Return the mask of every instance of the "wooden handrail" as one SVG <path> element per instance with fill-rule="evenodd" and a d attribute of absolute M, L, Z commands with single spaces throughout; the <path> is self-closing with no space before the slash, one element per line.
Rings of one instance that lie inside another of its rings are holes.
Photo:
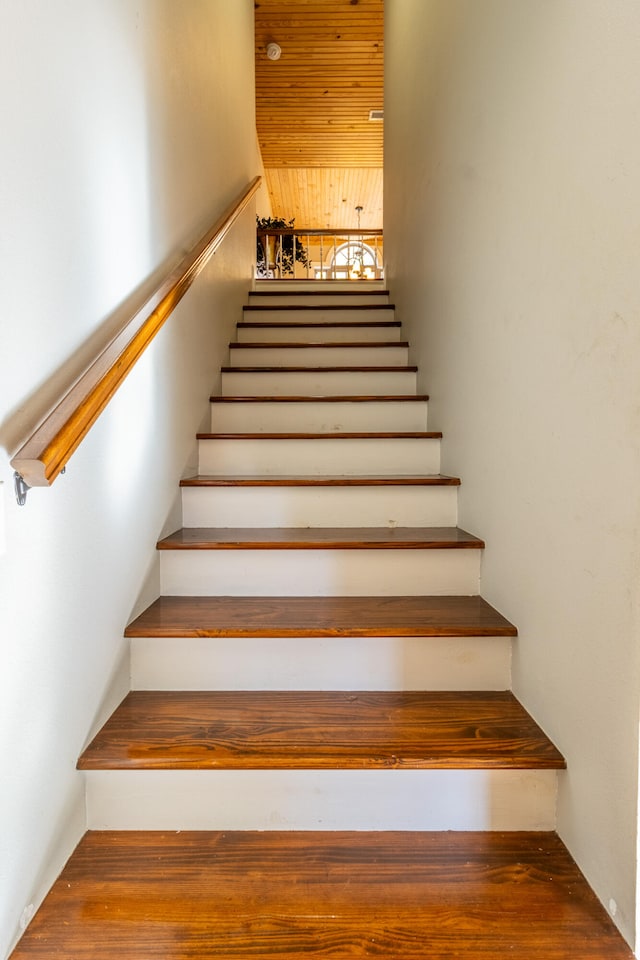
<path fill-rule="evenodd" d="M 130 371 L 221 243 L 237 218 L 244 210 L 260 186 L 261 177 L 255 177 L 244 191 L 228 208 L 208 232 L 200 239 L 134 314 L 125 319 L 110 343 L 94 358 L 80 378 L 65 394 L 50 413 L 11 460 L 11 465 L 27 486 L 50 486 Z"/>
<path fill-rule="evenodd" d="M 257 232 L 258 236 L 266 235 L 303 236 L 334 236 L 338 237 L 345 236 L 382 236 L 384 232 L 382 228 L 367 229 L 363 228 L 347 229 L 317 229 L 313 228 L 309 229 L 288 227 L 289 228 L 258 228 Z"/>

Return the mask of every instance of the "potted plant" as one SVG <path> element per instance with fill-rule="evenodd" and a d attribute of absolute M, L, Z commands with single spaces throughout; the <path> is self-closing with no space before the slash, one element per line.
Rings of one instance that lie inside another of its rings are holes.
<path fill-rule="evenodd" d="M 283 218 L 257 218 L 257 252 L 256 269 L 258 277 L 267 277 L 271 275 L 274 264 L 281 276 L 294 274 L 295 261 L 306 267 L 309 262 L 306 249 L 298 237 L 291 233 L 268 235 L 269 229 L 288 230 L 294 231 L 295 217 L 288 221 Z"/>

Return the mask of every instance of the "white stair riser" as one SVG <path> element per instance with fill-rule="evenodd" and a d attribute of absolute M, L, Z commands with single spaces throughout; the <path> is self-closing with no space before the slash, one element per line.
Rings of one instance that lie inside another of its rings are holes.
<path fill-rule="evenodd" d="M 423 431 L 427 429 L 427 401 L 410 401 L 324 402 L 320 401 L 298 402 L 280 402 L 212 403 L 211 408 L 211 432 L 368 432 Z"/>
<path fill-rule="evenodd" d="M 284 279 L 255 280 L 253 289 L 255 293 L 268 292 L 287 292 L 288 294 L 298 292 L 327 293 L 343 292 L 347 291 L 351 294 L 358 292 L 386 291 L 387 287 L 386 280 L 380 279 L 359 281 L 355 280 L 303 280 Z"/>
<path fill-rule="evenodd" d="M 387 550 L 376 549 L 234 550 L 174 550 L 160 552 L 160 582 L 162 595 L 184 596 L 368 596 L 472 595 L 479 592 L 481 551 L 476 549 Z"/>
<path fill-rule="evenodd" d="M 297 347 L 273 346 L 249 348 L 230 348 L 230 366 L 330 366 L 343 365 L 347 366 L 408 365 L 408 348 L 400 346 L 379 347 L 373 346 L 359 345 L 355 347 L 325 347 L 321 346 Z"/>
<path fill-rule="evenodd" d="M 243 318 L 244 322 L 261 323 L 300 323 L 369 322 L 392 321 L 397 320 L 393 307 L 369 309 L 364 308 L 341 307 L 337 309 L 324 308 L 309 310 L 302 307 L 290 310 L 274 307 L 259 310 L 243 309 Z"/>
<path fill-rule="evenodd" d="M 555 771 L 503 770 L 349 770 L 307 771 L 292 770 L 186 771 L 87 771 L 87 829 L 192 830 L 258 830 L 279 829 L 302 830 L 555 830 L 557 779 Z"/>
<path fill-rule="evenodd" d="M 182 488 L 183 524 L 187 527 L 256 527 L 455 526 L 457 522 L 457 487 L 450 486 L 416 487 L 256 487 Z"/>
<path fill-rule="evenodd" d="M 309 325 L 291 325 L 291 329 L 287 327 L 271 327 L 264 325 L 263 327 L 237 328 L 237 342 L 322 342 L 361 342 L 396 341 L 403 339 L 400 326 L 378 327 L 371 326 L 361 327 L 332 327 L 320 328 Z"/>
<path fill-rule="evenodd" d="M 197 638 L 137 638 L 131 641 L 131 681 L 133 690 L 417 690 L 505 690 L 511 687 L 511 642 L 509 638 L 419 637 Z"/>
<path fill-rule="evenodd" d="M 350 294 L 346 291 L 342 293 L 321 293 L 317 294 L 309 293 L 290 294 L 283 292 L 279 294 L 259 293 L 252 294 L 250 298 L 250 305 L 273 307 L 286 305 L 311 306 L 323 305 L 346 306 L 381 305 L 389 304 L 389 294 L 382 293 L 364 294 Z"/>
<path fill-rule="evenodd" d="M 308 370 L 297 372 L 276 371 L 270 372 L 245 372 L 221 373 L 221 395 L 226 396 L 331 396 L 410 395 L 416 393 L 416 373 L 412 371 L 333 371 L 327 372 Z"/>
<path fill-rule="evenodd" d="M 199 474 L 204 475 L 238 475 L 242 476 L 263 475 L 346 475 L 353 476 L 406 474 L 410 475 L 437 474 L 440 470 L 440 441 L 436 439 L 383 438 L 339 439 L 329 436 L 325 439 L 241 439 L 237 440 L 211 439 L 199 440 Z"/>

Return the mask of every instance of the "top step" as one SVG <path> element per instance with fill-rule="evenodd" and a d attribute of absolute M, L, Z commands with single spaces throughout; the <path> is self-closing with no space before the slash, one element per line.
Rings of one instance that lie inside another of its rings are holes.
<path fill-rule="evenodd" d="M 256 280 L 254 287 L 255 293 L 272 292 L 285 292 L 290 293 L 307 292 L 316 293 L 321 292 L 325 293 L 346 292 L 352 293 L 388 291 L 384 280 L 368 280 L 364 281 L 344 280 L 272 280 Z"/>

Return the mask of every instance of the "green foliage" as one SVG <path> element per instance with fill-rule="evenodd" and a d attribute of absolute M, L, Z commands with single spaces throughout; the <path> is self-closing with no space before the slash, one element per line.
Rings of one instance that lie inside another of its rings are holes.
<path fill-rule="evenodd" d="M 306 249 L 298 237 L 284 234 L 282 238 L 282 244 L 280 244 L 281 235 L 275 235 L 275 261 L 282 275 L 294 275 L 294 249 L 295 251 L 295 260 L 305 266 L 309 263 Z M 266 278 L 269 274 L 269 267 L 267 253 L 265 249 L 265 238 L 258 234 L 257 241 L 257 275 Z M 288 221 L 282 218 L 257 218 L 257 230 L 281 229 L 294 228 L 295 218 Z"/>

